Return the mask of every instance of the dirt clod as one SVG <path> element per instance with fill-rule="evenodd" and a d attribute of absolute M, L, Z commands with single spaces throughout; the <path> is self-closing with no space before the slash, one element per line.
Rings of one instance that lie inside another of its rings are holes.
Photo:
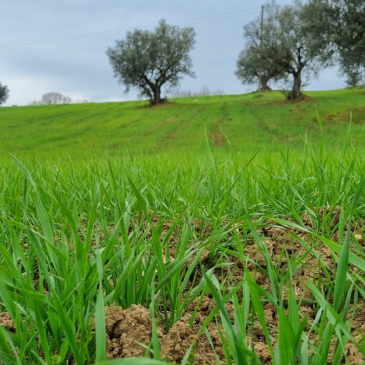
<path fill-rule="evenodd" d="M 356 240 L 360 243 L 363 243 L 364 240 L 362 235 L 360 234 L 356 234 L 354 235 Z"/>
<path fill-rule="evenodd" d="M 0 326 L 12 332 L 16 331 L 15 330 L 15 325 L 9 313 L 5 312 L 1 312 L 0 315 Z"/>
<path fill-rule="evenodd" d="M 140 357 L 144 356 L 146 350 L 136 342 L 148 345 L 150 341 L 152 328 L 152 322 L 149 310 L 139 305 L 132 305 L 129 309 L 123 310 L 119 307 L 110 307 L 106 315 L 107 343 L 107 358 L 110 359 L 117 358 Z"/>

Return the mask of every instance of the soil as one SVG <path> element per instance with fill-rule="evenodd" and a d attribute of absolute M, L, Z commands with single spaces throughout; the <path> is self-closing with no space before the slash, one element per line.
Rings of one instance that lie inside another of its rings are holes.
<path fill-rule="evenodd" d="M 134 357 L 143 357 L 146 351 L 143 347 L 137 344 L 137 342 L 144 344 L 148 346 L 151 338 L 152 322 L 149 310 L 143 307 L 135 305 L 130 306 L 126 311 L 119 307 L 110 307 L 106 315 L 107 345 L 107 355 L 108 359 Z"/>
<path fill-rule="evenodd" d="M 315 100 L 314 98 L 307 95 L 302 94 L 299 98 L 295 100 L 292 100 L 288 99 L 281 103 L 283 104 L 301 104 L 306 102 L 310 102 Z"/>
<path fill-rule="evenodd" d="M 168 141 L 174 141 L 176 138 L 176 133 L 172 132 L 168 132 L 170 133 L 167 133 L 166 138 Z"/>
<path fill-rule="evenodd" d="M 145 356 L 146 350 L 141 344 L 148 346 L 151 340 L 152 328 L 152 323 L 151 314 L 149 310 L 139 305 L 133 305 L 125 310 L 119 307 L 111 307 L 107 309 L 106 319 L 107 341 L 107 359 L 137 357 Z M 180 364 L 192 343 L 196 341 L 194 361 L 195 365 L 205 365 L 216 364 L 215 352 L 220 359 L 225 365 L 221 340 L 216 326 L 213 325 L 207 326 L 215 349 L 210 346 L 205 334 L 196 339 L 196 334 L 201 326 L 203 317 L 197 315 L 191 327 L 188 323 L 192 315 L 187 313 L 178 321 L 177 321 L 167 333 L 163 325 L 159 325 L 158 330 L 158 334 L 161 353 L 162 358 Z"/>
<path fill-rule="evenodd" d="M 221 147 L 225 145 L 226 144 L 226 140 L 222 133 L 218 132 L 211 132 L 210 135 L 210 139 L 212 140 L 213 146 Z"/>
<path fill-rule="evenodd" d="M 348 112 L 342 113 L 330 114 L 324 117 L 324 120 L 330 122 L 331 124 L 336 123 L 344 123 L 348 124 L 351 120 L 352 123 L 359 124 L 363 124 L 365 120 L 365 110 L 364 106 L 359 108 L 352 108 L 347 111 Z"/>
<path fill-rule="evenodd" d="M 266 105 L 299 105 L 308 102 L 312 102 L 316 100 L 314 98 L 307 95 L 302 94 L 298 99 L 294 100 L 287 99 L 276 101 L 271 101 L 266 103 Z"/>
<path fill-rule="evenodd" d="M 1 312 L 0 315 L 0 326 L 1 326 L 11 332 L 14 332 L 15 330 L 15 325 L 9 313 L 5 312 Z"/>
<path fill-rule="evenodd" d="M 159 108 L 173 106 L 177 103 L 175 103 L 171 102 L 166 99 L 161 99 L 161 102 L 157 104 L 154 104 L 150 102 L 148 105 L 144 106 L 146 108 Z"/>

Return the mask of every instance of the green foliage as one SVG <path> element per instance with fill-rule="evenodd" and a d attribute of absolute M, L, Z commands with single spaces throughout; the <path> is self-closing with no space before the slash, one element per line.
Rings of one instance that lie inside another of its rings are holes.
<path fill-rule="evenodd" d="M 304 78 L 308 80 L 312 77 L 317 75 L 320 69 L 328 63 L 330 55 L 327 51 L 324 41 L 321 37 L 312 37 L 305 27 L 306 23 L 302 20 L 303 14 L 303 5 L 301 1 L 297 0 L 291 5 L 279 6 L 273 1 L 264 7 L 264 20 L 259 18 L 245 26 L 244 36 L 247 40 L 249 45 L 254 49 L 255 59 L 259 59 L 262 64 L 268 69 L 276 71 L 272 74 L 282 79 L 284 74 L 292 75 L 293 79 L 292 89 L 289 95 L 289 100 L 295 100 L 300 97 Z M 251 62 L 249 57 L 246 61 Z M 250 58 L 254 61 L 253 57 Z"/>
<path fill-rule="evenodd" d="M 285 77 L 285 74 L 283 74 L 282 69 L 271 59 L 265 58 L 260 56 L 259 46 L 247 45 L 245 49 L 240 52 L 237 62 L 237 68 L 235 75 L 245 84 L 257 84 L 260 82 L 261 91 L 265 91 L 269 88 L 268 83 L 271 79 L 275 82 Z"/>
<path fill-rule="evenodd" d="M 0 83 L 0 105 L 4 103 L 5 103 L 9 96 L 9 92 L 10 92 L 7 86 Z"/>
<path fill-rule="evenodd" d="M 139 90 L 141 97 L 148 97 L 155 105 L 164 101 L 161 97 L 162 87 L 177 87 L 183 75 L 194 76 L 192 69 L 192 61 L 188 53 L 194 48 L 195 40 L 195 33 L 193 29 L 188 27 L 182 28 L 175 26 L 168 25 L 165 20 L 161 20 L 157 28 L 153 32 L 149 31 L 137 30 L 127 33 L 125 40 L 116 41 L 116 47 L 106 50 L 116 78 L 125 85 L 127 93 L 133 86 Z"/>
<path fill-rule="evenodd" d="M 325 41 L 327 48 L 338 54 L 340 60 L 341 72 L 349 77 L 349 82 L 350 86 L 354 86 L 360 82 L 364 78 L 365 66 L 365 18 L 364 20 L 365 4 L 363 0 L 331 0 L 327 1 L 321 0 L 311 0 L 305 7 L 305 17 L 307 25 L 306 27 L 308 32 L 312 37 L 321 38 Z"/>
<path fill-rule="evenodd" d="M 361 83 L 364 79 L 364 75 L 365 69 L 358 65 L 347 65 L 343 63 L 341 69 L 341 73 L 346 76 L 346 83 L 348 87 L 355 87 L 361 84 Z"/>

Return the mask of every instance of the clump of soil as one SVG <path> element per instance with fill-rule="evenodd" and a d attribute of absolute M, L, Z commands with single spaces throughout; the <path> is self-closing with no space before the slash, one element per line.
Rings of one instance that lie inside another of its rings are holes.
<path fill-rule="evenodd" d="M 0 315 L 0 326 L 12 332 L 16 331 L 15 330 L 15 325 L 9 313 L 5 312 L 1 312 Z"/>
<path fill-rule="evenodd" d="M 136 357 L 143 357 L 147 350 L 139 344 L 148 346 L 151 340 L 152 330 L 152 322 L 151 315 L 149 310 L 139 305 L 133 305 L 124 311 L 121 307 L 112 307 L 108 308 L 106 316 L 107 344 L 107 358 L 110 359 Z M 166 333 L 164 326 L 160 325 L 158 328 L 158 333 L 162 358 L 175 362 L 181 362 L 192 344 L 196 341 L 194 356 L 194 364 L 199 365 L 205 365 L 216 364 L 215 351 L 224 364 L 224 355 L 218 330 L 215 325 L 211 323 L 208 328 L 214 347 L 214 351 L 205 335 L 196 338 L 196 334 L 201 326 L 204 318 L 199 315 L 195 317 L 192 327 L 188 324 L 192 316 L 188 313 L 173 325 L 169 332 Z"/>
<path fill-rule="evenodd" d="M 149 310 L 139 305 L 133 305 L 125 311 L 120 307 L 111 307 L 109 308 L 105 318 L 107 335 L 107 359 L 135 357 L 143 357 L 146 351 L 143 347 L 137 344 L 137 342 L 147 345 L 149 344 L 151 338 L 152 326 L 152 322 Z"/>
<path fill-rule="evenodd" d="M 196 335 L 202 324 L 202 318 L 195 318 L 192 327 L 188 323 L 192 316 L 188 313 L 176 322 L 167 334 L 163 335 L 160 339 L 161 353 L 163 358 L 166 358 L 176 363 L 180 363 L 187 352 L 192 343 L 196 340 L 196 345 L 194 353 L 194 365 L 205 365 L 216 364 L 215 352 L 222 363 L 225 364 L 224 358 L 224 354 L 220 337 L 217 327 L 213 324 L 209 324 L 207 328 L 211 337 L 214 348 L 214 351 L 205 335 L 201 335 L 197 340 Z"/>

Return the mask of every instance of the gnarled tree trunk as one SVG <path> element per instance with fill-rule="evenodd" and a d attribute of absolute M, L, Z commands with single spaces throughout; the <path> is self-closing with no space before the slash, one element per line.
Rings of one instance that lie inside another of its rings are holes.
<path fill-rule="evenodd" d="M 268 79 L 264 77 L 262 77 L 261 80 L 261 89 L 258 91 L 262 92 L 267 91 L 269 89 L 268 86 Z"/>
<path fill-rule="evenodd" d="M 298 99 L 301 95 L 301 71 L 293 73 L 293 75 L 294 78 L 292 90 L 289 98 L 293 101 Z"/>
<path fill-rule="evenodd" d="M 161 87 L 156 85 L 153 89 L 153 98 L 152 103 L 153 105 L 162 104 L 165 100 L 161 98 Z"/>

